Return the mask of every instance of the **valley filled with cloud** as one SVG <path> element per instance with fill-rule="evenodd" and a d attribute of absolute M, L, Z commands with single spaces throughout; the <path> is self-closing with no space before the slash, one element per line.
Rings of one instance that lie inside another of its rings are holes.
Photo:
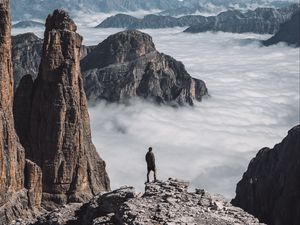
<path fill-rule="evenodd" d="M 102 157 L 106 162 L 113 189 L 125 185 L 132 185 L 142 192 L 146 178 L 146 165 L 144 157 L 148 147 L 152 146 L 157 159 L 158 173 L 158 179 L 165 179 L 169 177 L 174 177 L 191 181 L 192 188 L 198 187 L 233 198 L 236 184 L 240 180 L 250 161 L 260 149 L 266 146 L 272 147 L 286 136 L 287 131 L 299 122 L 299 49 L 280 44 L 270 47 L 261 47 L 258 40 L 267 39 L 270 35 L 211 33 L 194 34 L 182 33 L 184 27 L 175 29 L 141 30 L 152 36 L 158 51 L 163 52 L 183 62 L 190 75 L 205 81 L 208 87 L 210 96 L 193 107 L 174 108 L 167 106 L 160 106 L 134 98 L 128 105 L 118 104 L 107 104 L 103 102 L 90 106 L 90 112 L 93 140 Z M 95 45 L 102 41 L 109 35 L 120 31 L 120 29 L 95 29 L 80 24 L 79 32 L 84 38 L 84 45 Z M 36 28 L 36 33 L 42 37 L 43 30 Z M 13 30 L 14 34 L 27 31 L 23 29 Z M 97 23 L 92 21 L 85 21 L 89 24 Z"/>

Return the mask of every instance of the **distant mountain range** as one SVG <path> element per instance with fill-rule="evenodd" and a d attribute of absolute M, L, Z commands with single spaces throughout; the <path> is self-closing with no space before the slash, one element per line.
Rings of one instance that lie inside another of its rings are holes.
<path fill-rule="evenodd" d="M 80 10 L 96 12 L 124 12 L 142 10 L 157 10 L 161 11 L 161 15 L 170 15 L 174 16 L 192 14 L 198 12 L 204 12 L 213 13 L 218 12 L 222 9 L 243 8 L 245 9 L 250 8 L 255 8 L 258 6 L 266 6 L 281 7 L 286 6 L 291 3 L 287 1 L 250 0 L 173 0 L 71 0 L 26 0 L 12 0 L 12 12 L 14 21 L 33 19 L 45 19 L 48 14 L 54 9 L 61 8 L 71 12 L 74 16 Z"/>
<path fill-rule="evenodd" d="M 295 12 L 299 11 L 300 7 L 298 4 L 294 4 L 288 7 L 279 9 L 271 8 L 258 8 L 252 11 L 250 10 L 244 13 L 240 11 L 236 10 L 231 10 L 223 12 L 216 16 L 212 16 L 208 17 L 200 23 L 193 25 L 184 31 L 186 32 L 193 33 L 198 33 L 210 31 L 217 31 L 237 33 L 247 33 L 249 32 L 263 34 L 272 34 L 276 33 L 279 29 L 280 25 L 290 19 Z"/>
<path fill-rule="evenodd" d="M 107 18 L 95 28 L 116 28 L 139 29 L 145 29 L 149 28 L 151 29 L 189 26 L 190 27 L 184 31 L 187 32 L 194 33 L 210 31 L 218 31 L 240 33 L 250 32 L 263 34 L 264 33 L 273 34 L 277 32 L 281 24 L 291 18 L 292 14 L 300 9 L 300 5 L 294 4 L 284 8 L 277 9 L 273 8 L 258 8 L 254 10 L 249 10 L 244 13 L 238 10 L 230 10 L 223 12 L 216 16 L 205 17 L 200 15 L 192 15 L 179 17 L 175 17 L 158 15 L 148 15 L 141 19 L 125 14 L 120 14 Z"/>
<path fill-rule="evenodd" d="M 148 29 L 146 28 L 155 29 L 161 28 L 182 27 L 191 26 L 200 23 L 206 22 L 206 17 L 199 15 L 191 15 L 183 16 L 178 18 L 169 16 L 165 16 L 150 14 L 141 19 L 129 15 L 123 14 L 117 14 L 106 19 L 95 28 L 117 28 L 140 29 Z"/>

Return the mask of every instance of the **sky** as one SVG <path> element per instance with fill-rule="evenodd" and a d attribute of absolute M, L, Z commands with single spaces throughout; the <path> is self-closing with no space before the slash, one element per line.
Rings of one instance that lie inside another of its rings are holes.
<path fill-rule="evenodd" d="M 144 157 L 149 146 L 152 146 L 156 157 L 158 170 L 158 179 L 164 180 L 170 177 L 191 181 L 191 190 L 195 188 L 203 188 L 213 193 L 219 193 L 228 198 L 234 197 L 235 188 L 237 183 L 241 178 L 251 160 L 262 147 L 272 147 L 286 136 L 288 130 L 299 123 L 299 48 L 294 48 L 281 44 L 269 47 L 261 47 L 257 40 L 271 37 L 267 35 L 218 33 L 187 34 L 182 32 L 184 28 L 173 29 L 142 30 L 152 36 L 158 51 L 166 53 L 183 62 L 188 72 L 194 77 L 204 80 L 207 85 L 210 95 L 193 107 L 172 108 L 167 106 L 160 106 L 138 99 L 133 99 L 129 105 L 100 103 L 89 108 L 93 140 L 101 156 L 105 160 L 113 189 L 126 185 L 135 187 L 142 193 L 146 179 L 146 165 Z M 117 29 L 94 29 L 83 25 L 87 24 L 92 25 L 99 22 L 99 18 L 90 16 L 90 20 L 80 20 L 78 32 L 84 37 L 84 45 L 94 45 L 102 41 L 109 35 L 121 31 Z M 26 31 L 19 29 L 13 30 L 14 34 Z M 34 30 L 38 35 L 42 35 L 43 30 Z"/>

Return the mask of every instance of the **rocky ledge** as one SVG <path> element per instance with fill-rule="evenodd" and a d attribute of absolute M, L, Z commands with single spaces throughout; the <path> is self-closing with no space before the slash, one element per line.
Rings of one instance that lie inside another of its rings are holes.
<path fill-rule="evenodd" d="M 32 224 L 37 225 L 65 225 L 70 224 L 75 225 L 126 224 L 130 225 L 145 224 L 143 225 L 158 224 L 172 225 L 179 224 L 193 224 L 198 225 L 202 224 L 219 225 L 256 225 L 261 224 L 256 218 L 239 208 L 233 206 L 220 195 L 212 195 L 201 189 L 196 189 L 195 192 L 188 192 L 188 187 L 189 183 L 171 178 L 164 182 L 146 183 L 145 194 L 137 193 L 133 187 L 123 187 L 117 190 L 96 196 L 89 202 L 83 205 L 79 204 L 71 204 L 41 216 Z M 25 225 L 31 224 L 20 220 L 14 224 Z"/>

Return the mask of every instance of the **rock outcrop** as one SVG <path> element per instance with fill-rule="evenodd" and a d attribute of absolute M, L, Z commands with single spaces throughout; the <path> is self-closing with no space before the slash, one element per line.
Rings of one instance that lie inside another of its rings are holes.
<path fill-rule="evenodd" d="M 232 201 L 233 204 L 244 209 L 269 225 L 286 225 L 284 224 L 295 225 L 300 224 L 300 146 L 300 124 L 289 131 L 288 134 L 280 144 L 275 145 L 273 149 L 268 148 L 264 148 L 260 150 L 255 158 L 251 160 L 247 170 L 244 174 L 242 180 L 238 183 L 236 191 L 236 196 Z"/>
<path fill-rule="evenodd" d="M 85 83 L 85 89 L 87 96 L 90 101 L 106 100 L 110 102 L 120 102 L 125 101 L 131 97 L 139 97 L 153 99 L 157 102 L 162 103 L 173 103 L 181 105 L 187 103 L 193 106 L 194 100 L 201 101 L 202 97 L 207 94 L 207 89 L 204 82 L 200 80 L 192 78 L 185 69 L 184 65 L 171 57 L 156 51 L 152 38 L 148 35 L 138 31 L 131 30 L 118 33 L 109 37 L 101 43 L 89 54 L 81 61 L 81 66 Z"/>
<path fill-rule="evenodd" d="M 234 207 L 221 196 L 217 195 L 212 195 L 202 189 L 198 189 L 194 192 L 187 192 L 188 183 L 174 179 L 170 179 L 164 182 L 147 183 L 144 194 L 137 193 L 133 187 L 124 187 L 114 191 L 97 196 L 87 203 L 82 206 L 78 205 L 69 205 L 63 208 L 44 215 L 39 218 L 35 225 L 51 225 L 49 224 L 64 225 L 70 224 L 74 225 L 127 224 L 131 225 L 136 224 L 143 224 L 147 225 L 156 224 L 191 224 L 200 225 L 204 224 L 217 225 L 259 225 L 258 220 L 251 215 L 245 212 L 241 208 Z"/>
<path fill-rule="evenodd" d="M 272 34 L 276 33 L 279 29 L 281 24 L 285 22 L 290 19 L 293 14 L 299 9 L 299 5 L 295 4 L 286 8 L 274 9 L 276 8 L 258 8 L 252 11 L 248 11 L 244 13 L 240 11 L 236 10 L 231 10 L 223 12 L 216 16 L 212 16 L 208 17 L 201 23 L 191 26 L 183 32 L 196 33 L 211 31 L 217 31 L 237 33 L 245 33 L 249 32 L 263 34 Z"/>
<path fill-rule="evenodd" d="M 14 111 L 16 119 L 16 129 L 26 150 L 26 157 L 36 163 L 41 167 L 43 175 L 43 207 L 50 208 L 69 202 L 79 202 L 88 200 L 101 191 L 110 190 L 109 180 L 105 168 L 105 163 L 99 156 L 92 142 L 87 105 L 80 69 L 80 53 L 82 38 L 76 31 L 76 26 L 67 13 L 61 10 L 56 10 L 47 18 L 42 57 L 38 76 L 34 83 L 28 75 L 24 77 L 16 93 Z"/>
<path fill-rule="evenodd" d="M 279 43 L 280 42 L 284 42 L 290 45 L 293 45 L 299 47 L 300 45 L 300 10 L 294 14 L 291 19 L 281 25 L 279 30 L 274 36 L 269 39 L 265 41 L 263 41 L 264 46 L 268 46 Z"/>
<path fill-rule="evenodd" d="M 20 81 L 23 76 L 28 74 L 32 75 L 34 80 L 37 76 L 41 59 L 42 48 L 43 44 L 43 40 L 39 38 L 33 33 L 26 33 L 12 37 L 12 53 L 13 65 L 14 85 L 14 89 L 18 86 Z"/>
<path fill-rule="evenodd" d="M 11 29 L 10 6 L 10 0 L 0 0 L 0 225 L 9 224 L 13 220 L 21 216 L 31 216 L 34 212 L 34 208 L 40 206 L 40 200 L 39 195 L 42 193 L 38 187 L 41 184 L 39 179 L 33 179 L 30 174 L 40 174 L 38 166 L 25 160 L 25 154 L 24 149 L 21 145 L 14 129 L 13 110 L 13 83 L 11 53 Z"/>

